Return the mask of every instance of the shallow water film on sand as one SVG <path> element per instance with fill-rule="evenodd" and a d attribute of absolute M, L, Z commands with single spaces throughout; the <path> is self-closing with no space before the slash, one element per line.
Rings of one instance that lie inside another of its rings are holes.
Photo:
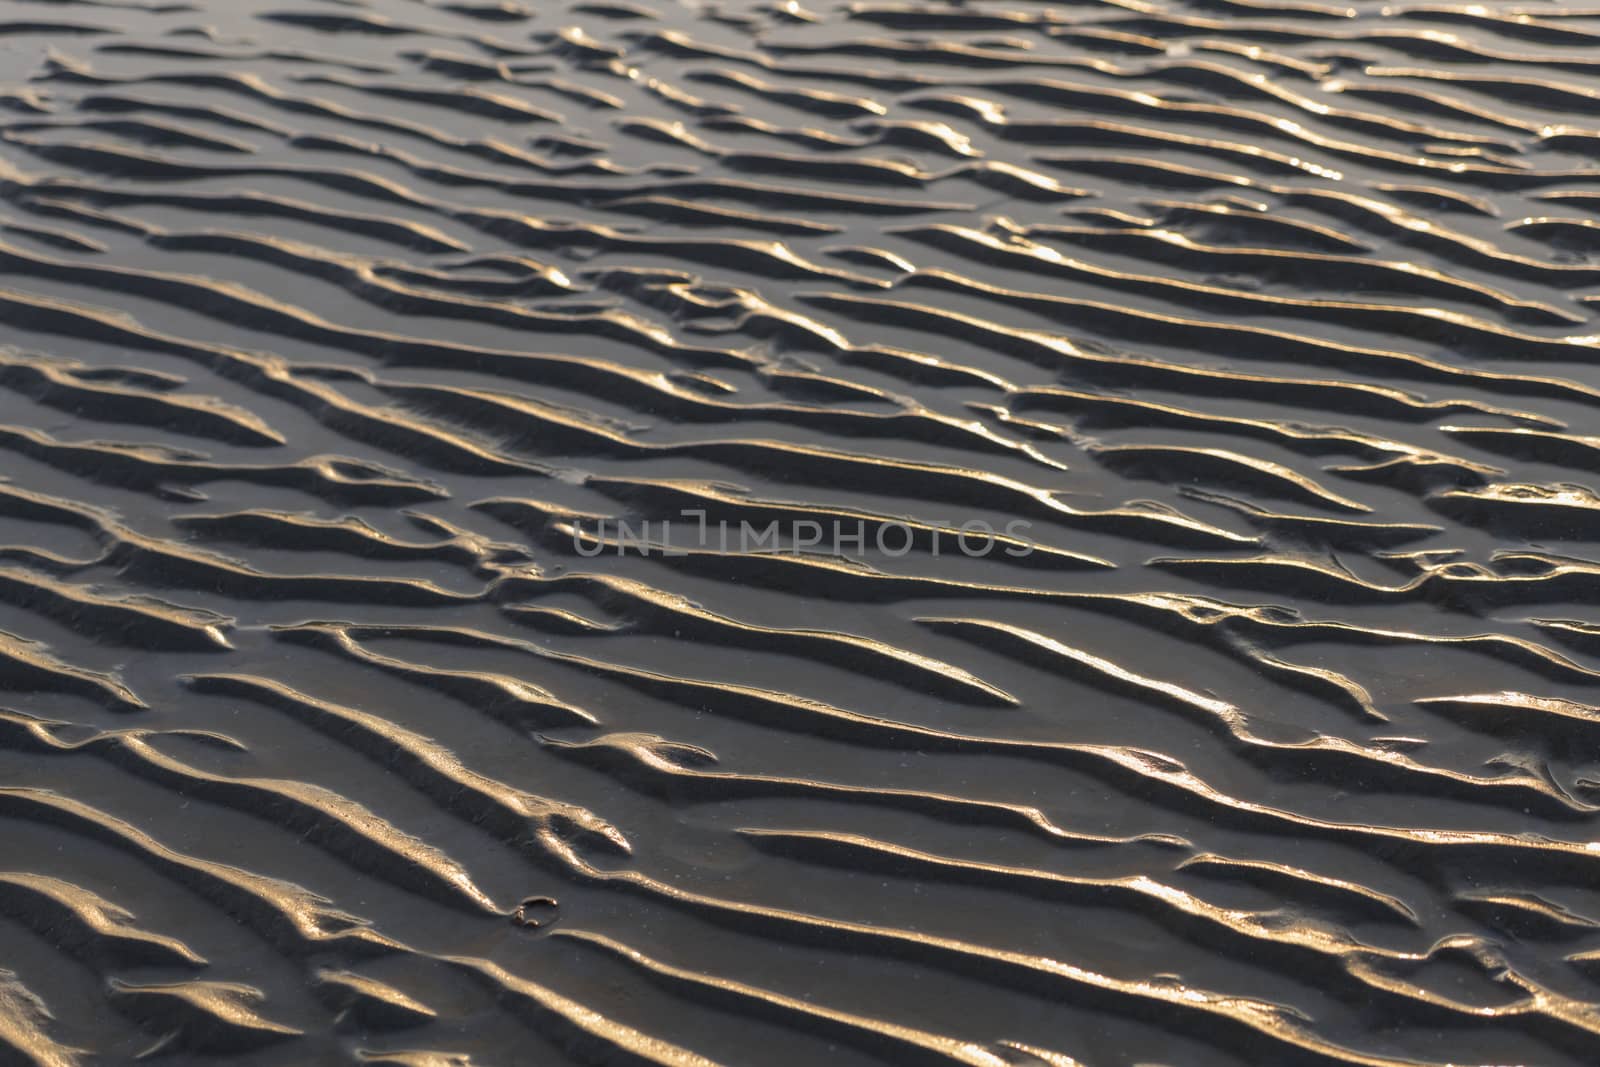
<path fill-rule="evenodd" d="M 1047 1067 L 1600 1063 L 1600 8 L 1545 3 L 1078 0 L 700 2 L 696 0 L 0 0 L 0 1062 L 285 1064 Z"/>

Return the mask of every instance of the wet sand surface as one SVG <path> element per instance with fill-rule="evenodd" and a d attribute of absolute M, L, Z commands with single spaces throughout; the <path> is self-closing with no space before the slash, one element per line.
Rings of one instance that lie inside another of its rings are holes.
<path fill-rule="evenodd" d="M 1195 2 L 799 3 L 7 0 L 0 10 L 0 1060 L 41 1066 L 101 1062 L 773 1065 L 1594 1064 L 1600 1044 L 1600 367 L 1600 10 L 1550 4 Z"/>

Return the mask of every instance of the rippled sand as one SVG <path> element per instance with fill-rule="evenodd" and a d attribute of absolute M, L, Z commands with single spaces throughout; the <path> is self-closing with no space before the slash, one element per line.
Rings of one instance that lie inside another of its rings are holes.
<path fill-rule="evenodd" d="M 896 3 L 3 0 L 0 55 L 0 1062 L 468 1065 L 970 1066 L 1600 1063 L 1600 421 L 1600 7 L 1263 0 Z"/>

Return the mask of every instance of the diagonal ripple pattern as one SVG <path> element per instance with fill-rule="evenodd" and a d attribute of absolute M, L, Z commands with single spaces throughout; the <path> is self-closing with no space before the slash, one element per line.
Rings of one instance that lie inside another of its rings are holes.
<path fill-rule="evenodd" d="M 1596 1063 L 1600 1041 L 1600 96 L 1600 9 L 1562 4 L 1265 0 L 639 0 L 0 0 L 0 1062 L 45 1067 L 153 1061 L 257 1064 L 1067 1067 Z"/>

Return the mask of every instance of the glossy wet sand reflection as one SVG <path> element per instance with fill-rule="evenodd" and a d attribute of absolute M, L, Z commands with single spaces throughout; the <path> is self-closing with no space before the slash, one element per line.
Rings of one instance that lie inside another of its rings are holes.
<path fill-rule="evenodd" d="M 1267 0 L 756 3 L 10 0 L 0 19 L 0 1059 L 51 1067 L 94 1062 L 777 1065 L 1592 1064 L 1600 1047 L 1600 435 L 1600 259 L 1600 10 L 1546 3 L 1344 5 Z"/>

